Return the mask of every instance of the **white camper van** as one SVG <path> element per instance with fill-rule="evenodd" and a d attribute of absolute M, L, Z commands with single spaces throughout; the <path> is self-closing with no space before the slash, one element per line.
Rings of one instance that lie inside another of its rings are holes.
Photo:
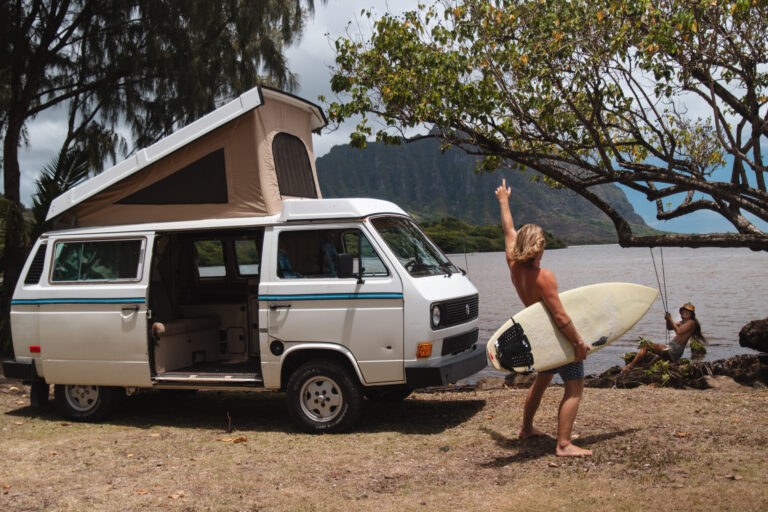
<path fill-rule="evenodd" d="M 436 247 L 405 212 L 390 202 L 372 199 L 321 199 L 311 149 L 311 131 L 325 123 L 318 107 L 283 93 L 259 88 L 66 193 L 53 203 L 49 214 L 57 229 L 41 236 L 31 251 L 12 300 L 11 321 L 15 359 L 3 363 L 5 376 L 31 383 L 33 405 L 46 402 L 52 384 L 57 404 L 68 418 L 97 421 L 116 409 L 123 395 L 145 389 L 285 390 L 291 415 L 305 431 L 343 431 L 354 425 L 365 397 L 372 400 L 405 398 L 416 387 L 448 384 L 486 367 L 486 353 L 478 344 L 478 293 L 466 276 Z"/>

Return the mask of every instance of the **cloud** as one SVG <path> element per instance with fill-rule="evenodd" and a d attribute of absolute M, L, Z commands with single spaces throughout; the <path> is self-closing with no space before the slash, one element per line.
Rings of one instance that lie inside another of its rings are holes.
<path fill-rule="evenodd" d="M 333 95 L 330 89 L 331 67 L 334 62 L 335 52 L 333 44 L 336 39 L 346 34 L 348 27 L 351 33 L 370 33 L 371 21 L 359 18 L 361 10 L 370 9 L 379 14 L 387 12 L 398 13 L 415 7 L 411 0 L 329 0 L 327 4 L 316 3 L 314 16 L 309 19 L 303 35 L 298 44 L 286 50 L 289 67 L 298 77 L 299 87 L 295 94 L 324 108 L 317 100 L 322 95 L 332 101 Z M 30 140 L 28 146 L 20 148 L 21 184 L 21 198 L 24 205 L 30 205 L 35 188 L 35 181 L 41 168 L 48 163 L 58 152 L 66 134 L 66 111 L 62 109 L 52 109 L 43 113 L 28 124 Z M 328 152 L 334 145 L 347 144 L 355 123 L 351 122 L 336 130 L 313 136 L 314 154 L 318 157 Z"/>
<path fill-rule="evenodd" d="M 335 97 L 330 88 L 331 68 L 335 61 L 335 53 L 334 42 L 341 37 L 352 37 L 365 36 L 371 33 L 373 28 L 373 21 L 360 15 L 362 10 L 371 10 L 375 18 L 387 13 L 398 14 L 415 8 L 413 0 L 370 0 L 363 2 L 352 0 L 330 0 L 326 6 L 316 6 L 314 18 L 310 21 L 299 44 L 286 52 L 289 68 L 297 74 L 299 85 L 296 95 L 318 104 L 324 110 L 326 105 L 320 104 L 317 97 L 323 96 L 329 101 L 334 101 Z M 350 135 L 356 123 L 351 121 L 333 131 L 327 129 L 320 135 L 313 135 L 313 144 L 316 158 L 324 155 L 335 145 L 348 144 Z"/>

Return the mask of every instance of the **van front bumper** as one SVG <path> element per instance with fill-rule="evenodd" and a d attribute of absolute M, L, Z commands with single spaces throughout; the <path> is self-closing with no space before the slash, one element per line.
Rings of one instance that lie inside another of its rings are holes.
<path fill-rule="evenodd" d="M 37 373 L 35 368 L 35 364 L 33 360 L 23 361 L 7 360 L 3 362 L 3 372 L 5 377 L 9 379 L 17 379 L 29 382 L 37 379 Z"/>
<path fill-rule="evenodd" d="M 416 364 L 405 368 L 407 385 L 413 388 L 418 388 L 430 386 L 440 386 L 455 382 L 478 372 L 487 366 L 486 350 L 482 344 L 474 344 L 466 351 L 446 361 L 442 359 L 429 363 Z"/>

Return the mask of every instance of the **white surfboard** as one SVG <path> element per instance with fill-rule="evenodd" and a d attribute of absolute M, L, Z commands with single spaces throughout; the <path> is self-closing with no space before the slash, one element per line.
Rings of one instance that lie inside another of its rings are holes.
<path fill-rule="evenodd" d="M 601 283 L 577 288 L 559 294 L 562 303 L 580 335 L 590 346 L 590 353 L 605 347 L 629 330 L 646 314 L 658 295 L 657 290 L 646 286 L 629 283 Z M 573 361 L 575 357 L 573 344 L 560 332 L 547 308 L 541 301 L 520 311 L 498 329 L 488 342 L 487 349 L 490 361 L 497 370 L 524 373 L 552 369 Z"/>

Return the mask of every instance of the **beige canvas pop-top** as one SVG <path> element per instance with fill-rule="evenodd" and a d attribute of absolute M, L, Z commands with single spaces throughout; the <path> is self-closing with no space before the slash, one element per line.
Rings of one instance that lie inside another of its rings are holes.
<path fill-rule="evenodd" d="M 272 89 L 257 87 L 151 146 L 139 151 L 124 161 L 64 193 L 53 201 L 47 219 L 54 219 L 54 228 L 112 225 L 184 220 L 266 216 L 280 213 L 283 198 L 292 197 L 321 198 L 310 134 L 326 125 L 326 120 L 320 108 L 300 98 Z"/>

